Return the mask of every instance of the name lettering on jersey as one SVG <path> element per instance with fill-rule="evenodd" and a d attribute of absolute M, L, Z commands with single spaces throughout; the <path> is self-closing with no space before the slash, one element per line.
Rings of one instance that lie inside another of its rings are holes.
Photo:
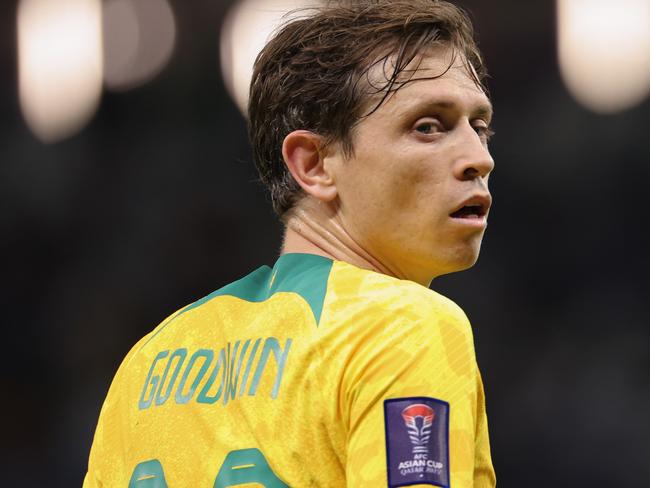
<path fill-rule="evenodd" d="M 269 359 L 272 354 L 275 361 L 275 375 L 270 395 L 274 400 L 278 396 L 292 341 L 291 337 L 286 340 L 283 348 L 276 337 L 266 337 L 230 343 L 218 350 L 199 349 L 189 353 L 187 348 L 160 351 L 153 360 L 144 383 L 138 404 L 140 410 L 162 405 L 169 401 L 173 401 L 177 404 L 187 404 L 193 401 L 204 404 L 214 404 L 220 401 L 224 405 L 244 395 L 255 396 L 263 377 L 273 374 L 273 367 Z"/>

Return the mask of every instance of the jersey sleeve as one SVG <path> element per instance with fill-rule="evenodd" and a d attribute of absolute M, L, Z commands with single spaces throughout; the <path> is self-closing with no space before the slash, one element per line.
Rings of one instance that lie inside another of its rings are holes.
<path fill-rule="evenodd" d="M 88 469 L 83 484 L 83 488 L 98 488 L 114 486 L 114 480 L 124 479 L 124 453 L 122 449 L 126 445 L 122 436 L 126 432 L 123 425 L 124 419 L 122 413 L 125 409 L 121 407 L 122 398 L 121 391 L 123 384 L 122 377 L 131 359 L 149 338 L 152 334 L 148 334 L 139 341 L 130 351 L 122 362 L 112 382 L 101 410 L 89 456 Z"/>
<path fill-rule="evenodd" d="M 470 325 L 461 310 L 451 307 L 424 317 L 410 317 L 398 315 L 379 321 L 360 336 L 345 370 L 342 388 L 341 407 L 348 429 L 346 474 L 348 487 L 409 486 L 452 486 L 456 488 L 492 488 L 495 484 L 490 457 L 482 385 L 476 362 Z"/>
<path fill-rule="evenodd" d="M 493 487 L 497 484 L 491 458 L 486 411 L 484 391 L 483 385 L 480 373 L 477 376 L 477 413 L 476 442 L 474 472 L 474 482 L 476 487 Z"/>

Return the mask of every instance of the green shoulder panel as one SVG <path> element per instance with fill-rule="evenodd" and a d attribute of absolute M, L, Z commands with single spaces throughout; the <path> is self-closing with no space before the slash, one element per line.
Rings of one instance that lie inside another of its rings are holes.
<path fill-rule="evenodd" d="M 179 313 L 177 317 L 217 297 L 227 295 L 236 297 L 251 302 L 263 302 L 278 292 L 292 292 L 301 296 L 310 306 L 317 326 L 321 316 L 329 276 L 334 261 L 321 256 L 310 254 L 291 253 L 280 256 L 273 268 L 264 265 L 243 278 L 228 285 L 189 305 Z"/>

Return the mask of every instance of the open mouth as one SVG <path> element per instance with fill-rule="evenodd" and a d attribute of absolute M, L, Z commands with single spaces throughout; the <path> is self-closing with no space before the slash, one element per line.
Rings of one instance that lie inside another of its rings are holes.
<path fill-rule="evenodd" d="M 483 217 L 487 214 L 487 209 L 485 205 L 481 204 L 470 204 L 462 207 L 458 210 L 450 214 L 451 218 L 466 219 L 479 219 Z"/>

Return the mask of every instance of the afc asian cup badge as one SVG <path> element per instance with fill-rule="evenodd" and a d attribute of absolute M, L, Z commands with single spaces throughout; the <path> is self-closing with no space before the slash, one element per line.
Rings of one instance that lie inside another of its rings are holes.
<path fill-rule="evenodd" d="M 388 483 L 389 488 L 419 484 L 427 484 L 447 488 L 449 484 L 449 460 L 448 439 L 449 403 L 429 397 L 412 397 L 384 400 Z"/>

